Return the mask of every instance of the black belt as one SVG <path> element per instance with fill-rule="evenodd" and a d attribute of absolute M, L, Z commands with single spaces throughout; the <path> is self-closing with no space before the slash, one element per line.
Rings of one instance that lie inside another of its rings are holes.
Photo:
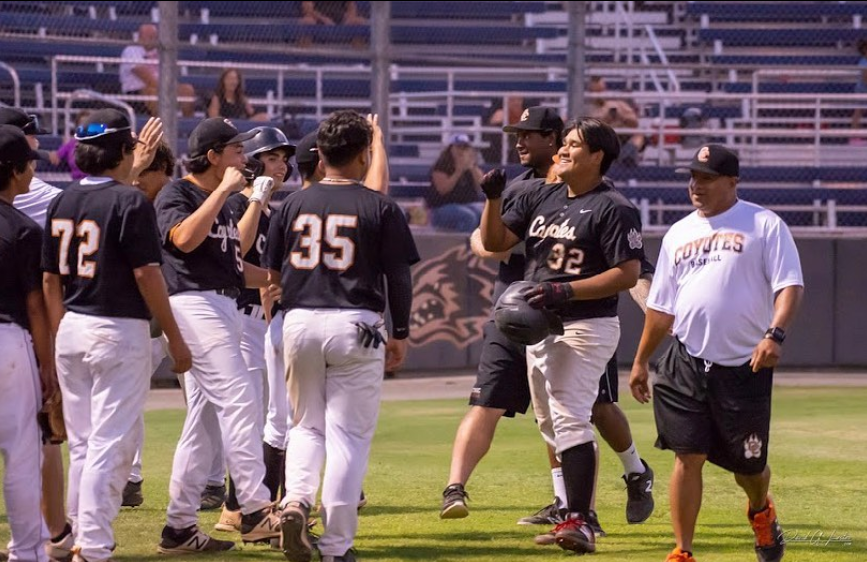
<path fill-rule="evenodd" d="M 264 320 L 265 316 L 263 307 L 260 305 L 250 304 L 241 309 L 242 313 L 257 319 Z"/>
<path fill-rule="evenodd" d="M 228 297 L 234 300 L 240 296 L 240 289 L 235 287 L 230 288 L 214 289 L 214 292 L 219 295 Z"/>

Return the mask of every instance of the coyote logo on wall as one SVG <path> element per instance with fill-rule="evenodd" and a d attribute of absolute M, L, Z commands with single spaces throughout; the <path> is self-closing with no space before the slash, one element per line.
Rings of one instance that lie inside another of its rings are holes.
<path fill-rule="evenodd" d="M 495 262 L 478 258 L 465 246 L 450 249 L 439 255 L 416 264 L 412 271 L 414 283 L 412 311 L 410 321 L 410 346 L 419 347 L 438 341 L 445 341 L 459 348 L 464 348 L 481 338 L 484 323 L 488 320 L 491 309 L 491 296 L 497 266 Z"/>

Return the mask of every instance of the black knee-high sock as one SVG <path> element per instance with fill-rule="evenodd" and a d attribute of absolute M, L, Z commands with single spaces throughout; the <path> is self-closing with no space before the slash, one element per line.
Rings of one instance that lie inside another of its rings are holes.
<path fill-rule="evenodd" d="M 568 511 L 579 513 L 586 518 L 590 509 L 593 487 L 596 461 L 593 441 L 564 450 L 561 455 L 563 476 L 567 495 Z"/>
<path fill-rule="evenodd" d="M 282 498 L 285 493 L 285 451 L 271 446 L 264 442 L 264 461 L 266 470 L 264 483 L 269 490 L 272 502 Z"/>
<path fill-rule="evenodd" d="M 241 509 L 237 498 L 235 484 L 232 478 L 229 476 L 229 481 L 227 495 L 225 505 L 227 510 L 234 511 L 238 511 Z"/>

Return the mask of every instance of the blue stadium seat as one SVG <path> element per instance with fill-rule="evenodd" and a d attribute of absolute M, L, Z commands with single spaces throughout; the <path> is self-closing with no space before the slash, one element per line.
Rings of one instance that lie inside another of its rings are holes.
<path fill-rule="evenodd" d="M 782 6 L 778 3 L 744 2 L 686 2 L 686 14 L 694 16 L 708 15 L 711 19 L 722 21 L 795 21 L 820 19 L 824 17 L 850 17 L 854 15 L 867 15 L 867 5 L 862 2 L 799 2 L 795 4 Z"/>
<path fill-rule="evenodd" d="M 841 29 L 825 28 L 819 30 L 812 28 L 766 28 L 764 29 L 699 29 L 699 37 L 701 41 L 710 43 L 719 40 L 725 45 L 741 47 L 833 47 L 840 43 L 853 43 L 864 37 L 864 30 L 848 28 Z"/>

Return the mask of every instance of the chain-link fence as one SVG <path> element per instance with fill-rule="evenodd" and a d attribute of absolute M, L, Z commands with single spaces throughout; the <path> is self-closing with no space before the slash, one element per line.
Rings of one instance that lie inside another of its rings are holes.
<path fill-rule="evenodd" d="M 622 136 L 627 153 L 610 175 L 643 210 L 648 227 L 663 226 L 689 211 L 684 182 L 672 172 L 706 142 L 721 142 L 740 152 L 744 195 L 778 210 L 794 226 L 864 226 L 867 130 L 862 113 L 867 104 L 866 57 L 859 52 L 867 3 L 655 2 L 587 2 L 581 68 L 586 78 L 586 112 L 610 121 Z M 392 191 L 412 212 L 413 221 L 431 226 L 431 170 L 453 144 L 470 145 L 474 166 L 508 165 L 512 174 L 520 171 L 512 137 L 501 132 L 504 125 L 518 121 L 525 107 L 542 104 L 557 107 L 563 115 L 569 102 L 567 60 L 569 19 L 562 3 L 521 1 L 447 2 L 390 2 L 388 127 Z M 312 2 L 246 3 L 223 1 L 178 1 L 178 151 L 183 154 L 188 134 L 200 119 L 211 114 L 232 117 L 241 128 L 271 122 L 297 140 L 333 109 L 354 108 L 366 113 L 373 107 L 371 78 L 371 2 Z M 123 103 L 135 113 L 139 124 L 156 109 L 156 82 L 160 73 L 156 33 L 160 12 L 155 1 L 106 2 L 69 0 L 56 2 L 0 2 L 0 101 L 38 113 L 53 133 L 43 138 L 44 149 L 58 148 L 81 110 L 97 105 Z M 70 178 L 61 163 L 43 171 L 60 184 Z M 435 228 L 465 228 L 447 220 Z"/>

